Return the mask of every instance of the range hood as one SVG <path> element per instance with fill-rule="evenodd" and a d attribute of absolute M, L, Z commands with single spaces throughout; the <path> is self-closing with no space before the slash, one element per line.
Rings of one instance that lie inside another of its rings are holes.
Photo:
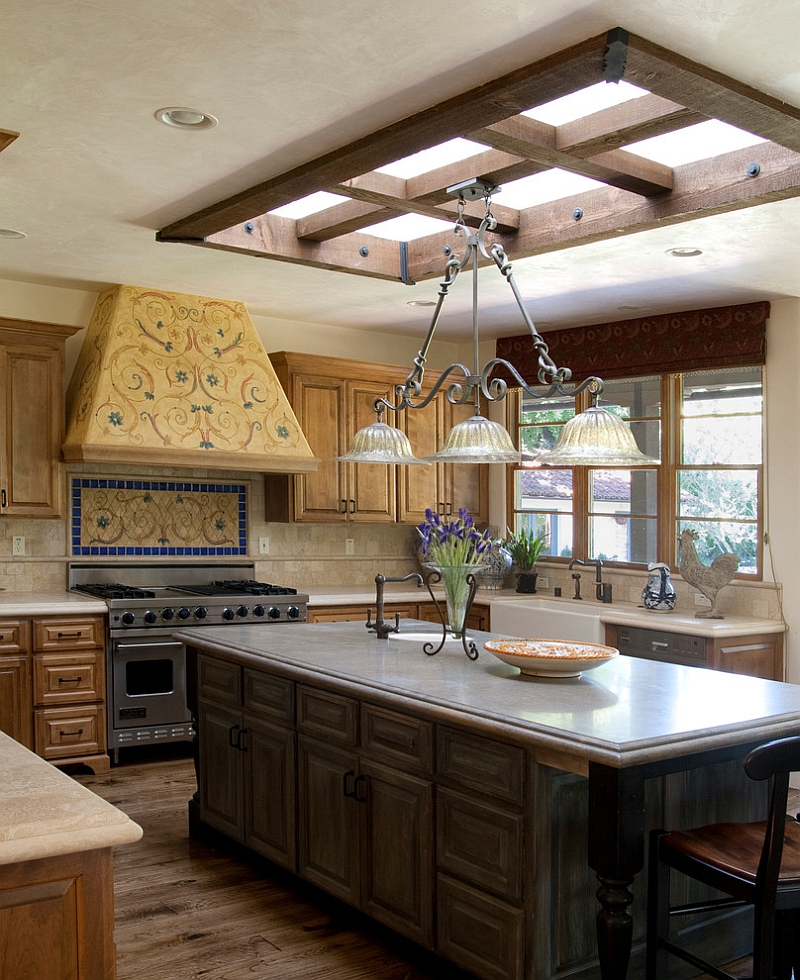
<path fill-rule="evenodd" d="M 319 464 L 301 430 L 245 306 L 237 302 L 118 284 L 99 295 L 67 393 L 67 434 L 62 453 L 66 461 L 96 461 L 168 466 L 208 467 L 278 473 L 314 472 Z"/>

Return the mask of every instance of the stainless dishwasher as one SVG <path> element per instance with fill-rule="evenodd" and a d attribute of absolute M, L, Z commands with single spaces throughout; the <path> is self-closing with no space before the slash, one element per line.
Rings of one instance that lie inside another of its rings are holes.
<path fill-rule="evenodd" d="M 621 654 L 652 660 L 656 660 L 685 665 L 706 667 L 706 640 L 701 637 L 637 627 L 617 626 L 617 640 L 616 645 Z"/>

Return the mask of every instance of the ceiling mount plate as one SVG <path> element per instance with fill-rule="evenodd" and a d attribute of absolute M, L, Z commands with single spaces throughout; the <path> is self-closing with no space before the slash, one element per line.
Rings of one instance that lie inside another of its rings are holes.
<path fill-rule="evenodd" d="M 470 201 L 481 200 L 500 191 L 500 187 L 492 182 L 481 178 L 473 178 L 448 187 L 446 191 L 448 195 Z"/>

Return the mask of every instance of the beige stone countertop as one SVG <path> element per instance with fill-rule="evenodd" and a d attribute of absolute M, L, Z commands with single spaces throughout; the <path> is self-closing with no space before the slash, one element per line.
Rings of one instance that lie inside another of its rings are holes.
<path fill-rule="evenodd" d="M 7 616 L 58 615 L 64 614 L 73 615 L 103 614 L 107 612 L 107 606 L 104 601 L 66 591 L 49 593 L 6 591 L 0 592 L 0 617 Z"/>
<path fill-rule="evenodd" d="M 584 615 L 593 613 L 598 615 L 601 623 L 644 628 L 659 631 L 710 637 L 738 636 L 754 633 L 782 633 L 786 629 L 782 621 L 725 613 L 724 619 L 708 619 L 698 618 L 690 611 L 680 610 L 664 613 L 650 612 L 642 606 L 628 603 L 616 603 L 606 604 L 589 599 L 578 602 L 567 597 L 557 598 L 546 596 L 521 596 L 515 593 L 510 593 L 497 600 L 505 604 L 512 602 L 518 608 L 528 602 L 533 610 L 537 603 L 544 603 L 551 608 L 555 605 L 566 610 L 572 608 Z"/>
<path fill-rule="evenodd" d="M 251 625 L 231 626 L 223 630 L 199 627 L 176 635 L 192 646 L 248 666 L 267 668 L 295 680 L 420 714 L 434 721 L 452 723 L 494 736 L 524 742 L 563 760 L 558 765 L 581 773 L 592 760 L 619 768 L 751 741 L 756 742 L 800 732 L 800 686 L 700 668 L 619 656 L 577 677 L 527 677 L 481 648 L 491 634 L 470 631 L 480 649 L 477 661 L 468 660 L 458 641 L 448 641 L 436 656 L 425 655 L 423 640 L 432 637 L 431 624 L 408 620 L 401 634 L 380 640 L 355 623 L 301 624 L 288 629 L 266 629 Z"/>
<path fill-rule="evenodd" d="M 579 603 L 568 597 L 557 598 L 546 594 L 521 595 L 513 589 L 487 590 L 479 588 L 474 599 L 475 604 L 490 605 L 496 602 L 511 602 L 522 605 L 529 604 L 533 607 L 538 603 L 557 604 L 565 609 L 576 608 L 582 613 L 597 612 L 602 623 L 633 626 L 662 631 L 710 637 L 719 637 L 757 633 L 780 633 L 786 631 L 782 621 L 728 614 L 721 620 L 699 619 L 692 612 L 678 610 L 668 613 L 656 613 L 648 611 L 642 606 L 629 603 L 616 603 L 606 604 L 586 598 Z M 309 607 L 335 605 L 357 605 L 374 608 L 376 600 L 375 585 L 371 588 L 322 586 L 308 588 Z M 386 602 L 423 602 L 430 599 L 425 586 L 418 589 L 411 583 L 386 583 L 384 597 Z"/>
<path fill-rule="evenodd" d="M 142 836 L 142 829 L 125 814 L 6 735 L 0 732 L 0 861 L 1 865 L 79 852 L 134 842 Z"/>

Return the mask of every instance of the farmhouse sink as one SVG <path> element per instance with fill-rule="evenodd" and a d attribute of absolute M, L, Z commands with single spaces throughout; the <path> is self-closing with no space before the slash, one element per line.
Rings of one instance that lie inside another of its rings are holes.
<path fill-rule="evenodd" d="M 565 599 L 531 598 L 516 600 L 498 600 L 491 602 L 491 632 L 517 637 L 557 639 L 601 643 L 605 643 L 605 625 L 600 621 L 601 607 L 581 601 Z"/>

